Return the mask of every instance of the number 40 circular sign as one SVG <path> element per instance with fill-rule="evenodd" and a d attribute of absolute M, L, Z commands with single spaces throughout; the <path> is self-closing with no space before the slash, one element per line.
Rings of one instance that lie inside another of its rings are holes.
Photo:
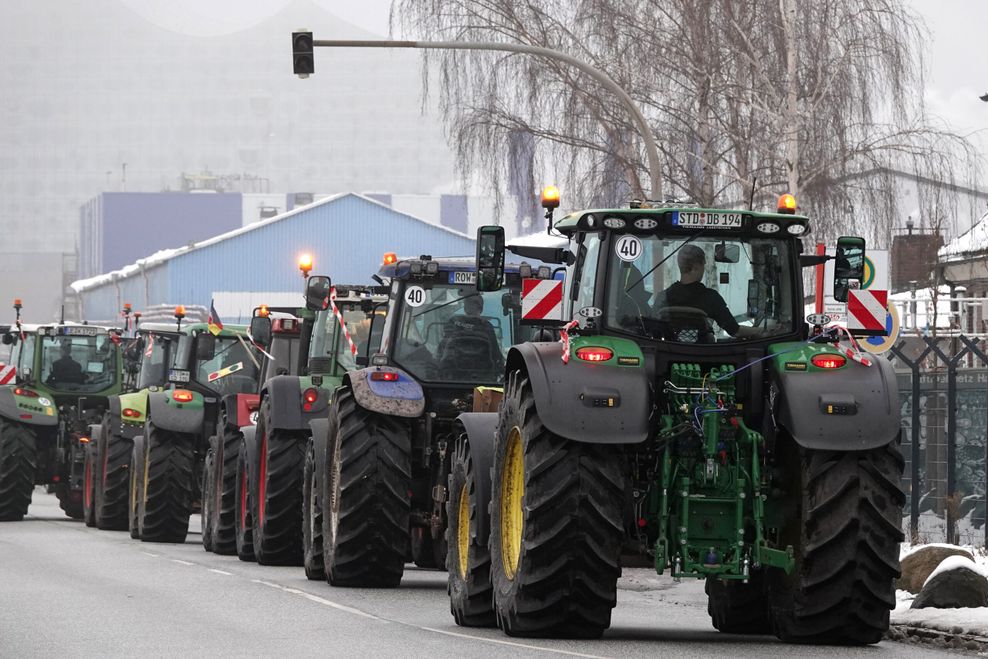
<path fill-rule="evenodd" d="M 616 254 L 622 261 L 629 262 L 637 260 L 643 254 L 643 245 L 641 241 L 637 236 L 631 235 L 623 235 L 615 242 L 615 250 Z"/>

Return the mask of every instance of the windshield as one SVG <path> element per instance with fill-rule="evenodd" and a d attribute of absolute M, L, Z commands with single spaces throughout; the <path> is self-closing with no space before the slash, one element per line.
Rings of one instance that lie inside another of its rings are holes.
<path fill-rule="evenodd" d="M 244 343 L 236 337 L 228 336 L 216 337 L 214 356 L 207 360 L 195 359 L 194 379 L 221 395 L 240 393 L 253 393 L 257 391 L 257 367 L 255 363 L 256 355 L 248 351 Z"/>
<path fill-rule="evenodd" d="M 724 235 L 667 237 L 611 235 L 607 270 L 608 290 L 607 324 L 614 329 L 642 336 L 686 343 L 736 341 L 789 332 L 793 329 L 793 309 L 794 289 L 789 242 L 781 240 Z M 598 236 L 587 236 L 588 253 L 594 252 Z"/>
<path fill-rule="evenodd" d="M 332 310 L 323 310 L 317 314 L 309 351 L 309 358 L 332 358 L 335 354 L 339 370 L 352 370 L 356 368 L 355 357 L 349 344 L 339 331 L 340 324 Z M 383 326 L 383 318 L 378 319 L 373 342 L 370 334 L 373 311 L 362 311 L 359 303 L 337 303 L 348 332 L 357 349 L 357 355 L 366 355 L 376 349 L 377 345 L 368 345 L 372 343 L 380 344 L 380 330 Z M 378 310 L 384 312 L 384 306 Z"/>
<path fill-rule="evenodd" d="M 503 381 L 504 358 L 510 346 L 523 340 L 519 326 L 520 308 L 504 302 L 514 297 L 502 291 L 479 293 L 471 283 L 459 286 L 439 285 L 429 288 L 419 285 L 406 285 L 393 354 L 395 362 L 420 379 L 427 381 L 498 383 Z"/>
<path fill-rule="evenodd" d="M 153 386 L 165 386 L 167 379 L 167 373 L 170 366 L 170 354 L 174 352 L 171 348 L 174 338 L 167 335 L 148 334 L 144 336 L 143 350 L 138 378 L 137 389 L 143 389 Z"/>
<path fill-rule="evenodd" d="M 58 391 L 84 392 L 98 392 L 116 384 L 116 360 L 118 351 L 106 333 L 88 336 L 44 336 L 42 343 L 41 367 L 42 371 L 41 381 L 46 385 Z"/>

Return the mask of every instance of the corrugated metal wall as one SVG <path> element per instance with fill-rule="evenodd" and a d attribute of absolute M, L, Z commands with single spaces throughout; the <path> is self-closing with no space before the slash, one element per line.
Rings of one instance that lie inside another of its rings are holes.
<path fill-rule="evenodd" d="M 323 204 L 297 211 L 294 215 L 260 225 L 216 243 L 179 255 L 148 272 L 148 297 L 144 295 L 145 282 L 140 274 L 120 280 L 121 302 L 130 301 L 136 309 L 149 304 L 176 303 L 208 305 L 214 291 L 283 291 L 302 290 L 302 279 L 296 265 L 298 254 L 310 252 L 315 262 L 313 274 L 328 274 L 338 283 L 372 283 L 370 276 L 378 271 L 383 254 L 390 251 L 402 256 L 429 254 L 436 257 L 473 254 L 472 238 L 427 223 L 356 195 L 347 195 Z M 113 283 L 82 292 L 88 318 L 113 317 L 119 307 Z"/>

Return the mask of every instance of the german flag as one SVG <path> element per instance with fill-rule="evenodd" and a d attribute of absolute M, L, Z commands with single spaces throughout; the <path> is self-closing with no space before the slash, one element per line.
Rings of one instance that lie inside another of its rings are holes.
<path fill-rule="evenodd" d="M 219 335 L 223 329 L 223 325 L 216 310 L 212 300 L 211 300 L 209 316 L 207 320 L 208 330 L 214 335 Z"/>

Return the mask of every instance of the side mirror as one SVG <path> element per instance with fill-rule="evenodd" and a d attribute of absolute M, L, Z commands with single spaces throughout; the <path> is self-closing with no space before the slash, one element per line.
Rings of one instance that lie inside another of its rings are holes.
<path fill-rule="evenodd" d="M 306 309 L 316 311 L 324 310 L 329 308 L 329 298 L 332 284 L 329 276 L 312 276 L 307 279 L 305 295 Z"/>
<path fill-rule="evenodd" d="M 495 291 L 501 289 L 504 278 L 504 258 L 505 236 L 503 227 L 486 225 L 478 228 L 476 242 L 476 258 L 477 270 L 476 289 L 481 292 Z"/>
<path fill-rule="evenodd" d="M 216 340 L 215 336 L 207 332 L 202 332 L 197 335 L 196 342 L 196 358 L 200 361 L 207 361 L 212 359 L 215 355 Z"/>
<path fill-rule="evenodd" d="M 17 334 L 6 333 L 2 335 L 2 345 L 12 345 L 16 344 L 17 340 Z"/>
<path fill-rule="evenodd" d="M 727 244 L 723 242 L 715 246 L 714 261 L 720 263 L 738 263 L 740 259 L 740 247 L 736 244 Z"/>
<path fill-rule="evenodd" d="M 864 277 L 865 255 L 865 239 L 858 237 L 843 236 L 838 239 L 835 258 L 833 287 L 835 299 L 840 302 L 847 302 L 847 290 L 851 287 L 851 281 L 862 281 Z"/>
<path fill-rule="evenodd" d="M 272 332 L 272 323 L 270 317 L 264 316 L 253 316 L 250 323 L 249 332 L 253 341 L 259 345 L 265 348 L 270 345 Z"/>

